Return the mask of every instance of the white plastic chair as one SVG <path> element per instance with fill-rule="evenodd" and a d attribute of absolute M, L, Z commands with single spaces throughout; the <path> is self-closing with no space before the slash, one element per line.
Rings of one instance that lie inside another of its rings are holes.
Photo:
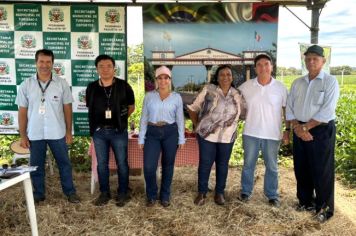
<path fill-rule="evenodd" d="M 29 162 L 30 156 L 30 150 L 26 148 L 21 147 L 20 145 L 20 141 L 18 140 L 11 143 L 10 148 L 14 154 L 12 162 L 12 164 L 16 164 L 16 161 L 19 159 L 28 159 Z M 49 151 L 47 151 L 47 158 L 50 171 L 50 174 L 53 175 L 54 173 L 52 159 L 49 155 Z"/>

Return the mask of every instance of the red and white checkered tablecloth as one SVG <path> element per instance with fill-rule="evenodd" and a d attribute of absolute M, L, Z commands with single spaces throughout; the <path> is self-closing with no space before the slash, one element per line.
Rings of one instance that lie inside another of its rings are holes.
<path fill-rule="evenodd" d="M 177 153 L 175 162 L 175 166 L 197 166 L 199 162 L 199 153 L 198 144 L 196 138 L 187 138 L 183 149 L 179 149 Z M 143 168 L 143 150 L 138 147 L 138 138 L 129 138 L 128 145 L 128 163 L 130 169 L 138 169 Z M 93 142 L 91 142 L 88 153 L 92 158 L 92 173 L 97 181 L 97 160 L 94 146 Z M 110 148 L 109 169 L 116 170 L 116 163 L 113 152 Z"/>

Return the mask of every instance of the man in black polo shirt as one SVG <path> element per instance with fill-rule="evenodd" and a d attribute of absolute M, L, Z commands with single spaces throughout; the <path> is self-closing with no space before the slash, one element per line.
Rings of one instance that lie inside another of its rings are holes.
<path fill-rule="evenodd" d="M 117 206 L 124 206 L 129 198 L 128 192 L 129 174 L 129 170 L 127 158 L 128 134 L 127 132 L 128 118 L 133 112 L 135 108 L 134 104 L 135 102 L 133 90 L 127 82 L 115 77 L 115 62 L 113 58 L 107 55 L 100 55 L 95 59 L 95 64 L 99 79 L 89 84 L 86 90 L 86 102 L 89 112 L 89 118 L 90 134 L 93 139 L 98 164 L 97 169 L 101 195 L 94 201 L 94 205 L 100 206 L 107 204 L 111 197 L 109 182 L 109 169 L 108 165 L 109 159 L 109 149 L 112 147 L 117 165 L 117 169 L 119 181 L 117 200 Z"/>

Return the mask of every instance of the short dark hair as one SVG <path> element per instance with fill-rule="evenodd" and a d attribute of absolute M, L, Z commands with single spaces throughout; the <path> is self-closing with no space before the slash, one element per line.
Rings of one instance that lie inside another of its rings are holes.
<path fill-rule="evenodd" d="M 95 67 L 97 67 L 98 63 L 103 60 L 110 60 L 115 68 L 115 61 L 112 57 L 108 55 L 103 54 L 98 56 L 97 56 L 95 60 Z"/>
<path fill-rule="evenodd" d="M 40 55 L 50 56 L 52 59 L 52 64 L 54 61 L 54 54 L 52 50 L 46 49 L 39 49 L 41 50 L 37 50 L 35 54 L 35 61 L 37 62 Z"/>
<path fill-rule="evenodd" d="M 227 68 L 230 69 L 231 72 L 233 72 L 232 67 L 231 65 L 225 64 L 223 65 L 219 65 L 215 72 L 214 76 L 210 82 L 211 84 L 218 85 L 218 76 L 220 71 Z"/>
<path fill-rule="evenodd" d="M 257 62 L 261 59 L 266 59 L 270 61 L 272 65 L 272 58 L 267 54 L 260 54 L 258 55 L 254 58 L 254 66 L 256 67 Z"/>

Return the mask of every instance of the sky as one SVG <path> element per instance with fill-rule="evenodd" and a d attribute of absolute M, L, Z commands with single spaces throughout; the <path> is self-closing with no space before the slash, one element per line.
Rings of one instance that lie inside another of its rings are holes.
<path fill-rule="evenodd" d="M 326 5 L 322 11 L 319 24 L 319 45 L 332 46 L 331 66 L 336 66 L 347 65 L 356 67 L 356 26 L 354 12 L 356 8 L 356 0 L 331 0 Z M 299 43 L 310 43 L 310 30 L 286 9 L 280 6 L 279 13 L 278 40 L 277 66 L 301 68 L 301 64 L 299 54 Z M 142 23 L 142 14 L 141 7 L 128 7 L 128 46 L 137 45 L 143 42 Z M 308 25 L 310 25 L 311 19 L 311 12 L 304 7 L 288 7 L 292 11 Z M 264 35 L 261 35 L 263 40 Z"/>

